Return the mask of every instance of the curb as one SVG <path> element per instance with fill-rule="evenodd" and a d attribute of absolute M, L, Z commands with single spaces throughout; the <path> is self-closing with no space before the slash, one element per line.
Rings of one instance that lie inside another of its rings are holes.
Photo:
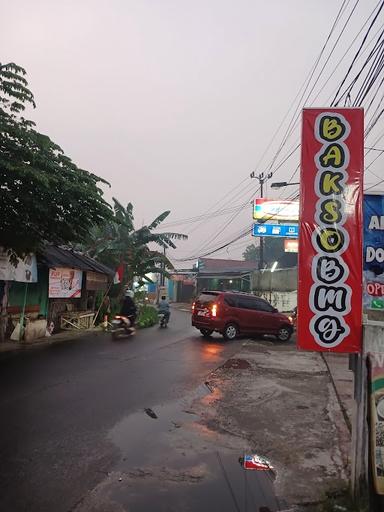
<path fill-rule="evenodd" d="M 85 337 L 86 335 L 93 334 L 97 335 L 103 332 L 99 330 L 96 329 L 92 330 L 86 330 L 79 332 L 75 332 L 71 335 L 65 336 L 55 339 L 56 334 L 48 338 L 41 338 L 32 343 L 14 343 L 14 345 L 9 344 L 9 346 L 3 349 L 2 349 L 0 344 L 0 358 L 5 357 L 8 355 L 15 355 L 23 352 L 46 347 L 49 346 L 76 340 Z"/>

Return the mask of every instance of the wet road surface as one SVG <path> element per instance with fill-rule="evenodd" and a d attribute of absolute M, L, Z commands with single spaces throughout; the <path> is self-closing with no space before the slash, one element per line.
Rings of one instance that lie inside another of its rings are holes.
<path fill-rule="evenodd" d="M 207 343 L 190 324 L 190 314 L 173 310 L 169 329 L 152 328 L 139 331 L 133 339 L 112 342 L 107 334 L 91 335 L 83 339 L 22 353 L 0 361 L 0 510 L 16 512 L 123 511 L 200 511 L 220 507 L 222 512 L 256 510 L 263 506 L 273 511 L 280 509 L 273 492 L 273 478 L 270 472 L 244 471 L 237 460 L 243 453 L 228 439 L 201 425 L 191 406 L 194 400 L 202 399 L 211 392 L 204 383 L 208 374 L 238 352 L 242 340 L 224 344 L 218 336 Z"/>

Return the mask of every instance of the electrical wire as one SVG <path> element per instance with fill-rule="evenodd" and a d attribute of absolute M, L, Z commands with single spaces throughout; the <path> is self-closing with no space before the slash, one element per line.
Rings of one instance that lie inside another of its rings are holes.
<path fill-rule="evenodd" d="M 317 60 L 316 64 L 300 99 L 296 108 L 293 116 L 288 126 L 282 141 L 272 161 L 270 168 L 272 167 L 277 157 L 280 153 L 291 135 L 300 116 L 299 110 L 301 105 L 307 102 L 314 88 L 317 84 L 324 69 L 336 47 L 359 2 L 359 0 L 356 1 L 350 14 L 342 29 L 342 30 L 327 59 L 316 79 L 307 97 L 303 102 L 304 97 L 310 84 L 321 58 L 338 22 L 341 17 L 340 13 L 342 12 L 345 2 L 341 6 L 338 14 L 329 34 Z"/>
<path fill-rule="evenodd" d="M 367 67 L 367 61 L 373 59 L 369 72 L 363 81 L 355 99 L 355 103 L 367 100 L 369 95 L 371 95 L 369 106 L 371 109 L 381 85 L 375 85 L 384 66 L 384 62 L 379 53 L 381 48 L 380 43 L 381 33 L 379 39 L 375 42 L 374 49 L 370 51 L 370 56 L 363 65 L 363 69 Z M 373 27 L 384 5 L 384 1 L 380 1 L 376 6 L 342 57 L 338 62 L 336 67 L 338 67 L 342 61 L 349 52 L 355 42 L 373 15 L 374 19 L 372 20 L 360 46 L 357 52 L 354 56 L 352 63 L 349 67 L 347 72 L 336 92 L 334 98 L 340 101 L 339 94 L 342 88 L 353 68 L 355 64 L 368 49 L 368 47 L 364 49 L 364 46 Z M 212 242 L 218 238 L 223 232 L 247 205 L 245 202 L 244 205 L 238 205 L 239 210 L 234 212 L 232 216 L 219 231 L 214 238 L 204 242 L 201 251 L 208 250 L 209 254 L 220 251 L 239 240 L 239 238 L 235 238 L 231 241 L 226 243 L 219 247 L 210 250 L 207 246 L 208 242 L 212 246 Z M 314 90 L 319 81 L 324 70 L 330 59 L 335 48 L 346 28 L 356 8 L 358 0 L 354 5 L 334 45 L 314 83 L 307 97 L 308 99 Z M 278 157 L 291 134 L 296 123 L 294 114 L 284 135 L 283 140 L 270 165 L 269 170 L 273 167 Z M 295 152 L 300 146 L 299 142 L 273 170 L 272 174 L 278 171 L 284 164 Z M 371 118 L 371 122 L 375 122 L 366 135 L 370 132 L 377 123 L 382 114 L 379 107 L 383 99 L 382 97 Z M 283 120 L 272 138 L 273 141 L 275 136 L 280 130 L 283 123 L 291 109 L 291 106 Z M 300 165 L 296 167 L 289 180 L 290 183 L 299 170 Z M 301 97 L 303 98 L 311 83 L 309 80 Z M 271 146 L 272 140 L 266 150 L 262 155 L 261 160 Z M 353 83 L 353 87 L 362 74 L 362 69 L 357 78 Z M 311 70 L 311 79 L 313 78 L 316 68 Z M 345 13 L 346 7 L 344 1 L 341 8 Z M 366 168 L 370 172 L 371 165 L 377 158 Z M 326 85 L 332 76 L 330 75 L 325 83 Z M 341 17 L 340 10 L 339 11 L 340 16 L 336 18 L 338 22 Z M 297 195 L 297 189 L 292 195 Z M 195 255 L 189 259 L 196 259 Z M 370 45 L 374 38 L 367 44 Z M 315 99 L 319 96 L 321 90 L 317 95 Z M 315 64 L 316 67 L 320 59 Z M 181 261 L 187 261 L 185 258 Z M 328 43 L 330 36 L 326 42 Z M 297 105 L 296 112 L 299 107 Z M 203 218 L 201 222 L 205 222 Z M 378 9 L 375 15 L 373 14 Z M 336 19 L 334 24 L 336 26 Z"/>
<path fill-rule="evenodd" d="M 317 59 L 309 75 L 303 85 L 306 83 L 301 99 L 304 96 L 319 63 L 330 39 L 338 23 L 350 2 L 350 0 L 344 0 L 339 10 L 335 20 Z M 272 172 L 274 175 L 282 166 L 298 148 L 301 145 L 297 145 L 291 153 L 280 162 L 276 168 Z M 275 136 L 280 130 L 280 129 L 292 107 L 289 108 L 279 127 L 272 138 L 272 140 L 260 160 L 261 161 L 265 153 L 271 145 L 272 141 L 274 140 Z M 276 160 L 279 155 L 284 144 L 280 146 L 268 169 L 271 169 L 276 161 Z M 360 0 L 356 0 L 355 4 L 349 16 L 347 21 L 344 25 L 343 30 L 344 30 L 352 15 L 359 1 Z M 224 229 L 235 219 L 242 209 L 241 207 L 237 213 L 225 224 Z M 196 230 L 201 224 L 195 227 L 189 234 Z M 337 41 L 332 50 L 330 55 L 332 54 L 338 41 Z M 296 113 L 300 104 L 300 100 L 295 112 Z M 293 106 L 298 95 L 297 94 L 292 105 Z M 216 239 L 218 235 L 213 238 Z M 338 39 L 340 40 L 341 34 Z"/>
<path fill-rule="evenodd" d="M 340 8 L 322 49 L 309 74 L 304 82 L 279 126 L 259 161 L 261 162 L 266 152 L 270 147 L 276 135 L 280 130 L 284 122 L 295 103 L 295 102 L 299 95 L 300 91 L 304 88 L 301 98 L 302 99 L 309 86 L 309 85 L 329 41 L 337 25 L 347 8 L 351 0 L 347 2 L 344 0 Z M 214 206 L 218 204 L 233 191 L 229 191 L 222 199 L 215 203 L 215 205 L 208 209 L 204 214 L 177 222 L 168 223 L 164 226 L 186 225 L 188 223 L 201 222 L 193 229 L 187 234 L 189 235 L 195 231 L 203 224 L 206 219 L 215 217 L 219 215 L 225 215 L 230 212 L 225 209 L 215 211 L 210 215 L 208 214 Z M 316 85 L 322 72 L 330 58 L 348 23 L 357 5 L 359 0 L 357 0 L 354 5 L 343 27 L 341 32 L 328 57 L 325 64 L 312 87 L 311 92 Z M 299 143 L 276 167 L 272 172 L 274 175 L 301 145 Z M 271 169 L 285 143 L 283 143 L 276 154 L 269 167 Z M 247 206 L 245 205 L 239 205 L 239 212 Z M 295 114 L 300 104 L 300 101 L 295 111 Z M 246 179 L 238 185 L 239 187 Z M 368 22 L 368 18 L 364 25 Z M 232 197 L 230 201 L 234 201 Z M 373 13 L 369 16 L 371 17 Z"/>
<path fill-rule="evenodd" d="M 350 50 L 353 44 L 361 33 L 363 29 L 367 24 L 369 20 L 374 14 L 374 13 L 379 6 L 379 9 L 375 17 L 375 21 L 383 5 L 381 0 L 375 7 L 358 33 L 343 56 L 338 62 L 336 67 L 326 82 L 323 86 L 327 84 L 331 77 L 334 72 L 346 55 Z M 381 28 L 380 28 L 373 37 L 368 44 L 370 45 L 375 38 L 379 32 L 381 32 L 379 37 L 374 46 L 374 48 L 371 52 L 371 56 L 375 51 L 375 49 L 380 41 L 383 32 Z M 378 115 L 374 122 L 374 125 L 369 128 L 367 134 L 367 136 L 369 132 L 377 122 L 381 116 L 384 112 L 384 108 Z M 295 170 L 287 182 L 291 182 L 293 178 L 297 173 L 300 166 L 300 164 Z M 372 120 L 384 98 L 384 93 L 383 96 L 371 119 Z M 375 94 L 371 100 L 369 107 L 371 106 L 375 98 Z M 369 49 L 367 47 L 365 50 L 361 51 L 360 55 L 364 55 L 362 54 Z M 370 29 L 369 29 L 365 36 L 363 41 L 365 41 Z M 364 99 L 364 97 L 360 97 L 361 103 Z M 317 95 L 315 99 L 317 99 L 321 91 Z M 376 93 L 380 88 L 380 83 Z M 372 21 L 370 28 L 373 26 Z M 278 196 L 281 197 L 283 192 Z M 360 44 L 360 50 L 362 47 Z M 355 57 L 355 63 L 357 60 Z"/>
<path fill-rule="evenodd" d="M 339 93 L 347 79 L 365 43 L 371 30 L 375 23 L 384 5 L 384 0 L 383 0 L 374 18 L 369 26 L 368 30 L 361 43 L 357 52 L 354 57 L 352 62 L 348 69 L 348 70 L 339 87 L 332 102 L 333 107 L 334 106 L 338 106 L 338 102 L 337 98 Z"/>

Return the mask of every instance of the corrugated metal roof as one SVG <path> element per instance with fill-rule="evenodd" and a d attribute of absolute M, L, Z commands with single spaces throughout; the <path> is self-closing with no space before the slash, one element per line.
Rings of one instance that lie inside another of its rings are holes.
<path fill-rule="evenodd" d="M 47 245 L 44 249 L 40 251 L 37 255 L 38 262 L 43 264 L 50 268 L 62 267 L 69 268 L 80 269 L 78 270 L 97 272 L 111 276 L 115 276 L 115 271 L 91 258 L 76 251 L 51 245 Z"/>

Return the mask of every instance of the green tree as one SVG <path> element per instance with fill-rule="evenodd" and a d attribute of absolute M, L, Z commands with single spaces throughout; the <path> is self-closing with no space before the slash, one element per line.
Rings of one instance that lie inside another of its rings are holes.
<path fill-rule="evenodd" d="M 259 256 L 260 252 L 259 247 L 254 244 L 249 244 L 251 245 L 248 245 L 243 253 L 243 259 L 246 261 L 259 261 Z"/>
<path fill-rule="evenodd" d="M 264 237 L 264 250 L 263 259 L 267 266 L 271 266 L 277 260 L 280 268 L 289 268 L 297 265 L 297 254 L 293 253 L 286 253 L 284 250 L 284 239 L 282 238 Z M 260 247 L 253 244 L 248 245 L 243 253 L 243 259 L 247 261 L 259 261 Z"/>
<path fill-rule="evenodd" d="M 25 70 L 13 63 L 0 64 L 0 202 L 1 206 L 0 227 L 0 245 L 12 250 L 19 255 L 25 252 L 33 251 L 46 241 L 58 244 L 64 244 L 82 241 L 94 225 L 100 225 L 112 216 L 111 209 L 102 197 L 103 193 L 98 184 L 105 181 L 93 174 L 77 167 L 58 145 L 47 136 L 35 130 L 35 124 L 21 116 L 27 105 L 35 107 L 33 94 L 28 88 Z"/>
<path fill-rule="evenodd" d="M 88 255 L 96 258 L 112 268 L 116 268 L 122 264 L 124 268 L 124 274 L 123 285 L 132 286 L 134 277 L 138 278 L 139 285 L 150 281 L 148 273 L 162 273 L 167 275 L 167 270 L 173 269 L 173 265 L 164 253 L 166 248 L 176 248 L 174 241 L 187 239 L 187 235 L 170 232 L 154 232 L 158 227 L 169 215 L 171 211 L 165 211 L 147 226 L 135 230 L 134 223 L 133 206 L 130 202 L 126 208 L 117 200 L 113 198 L 114 204 L 113 208 L 114 214 L 113 220 L 101 227 L 95 228 L 91 231 L 85 250 Z M 151 249 L 150 244 L 156 245 L 163 249 L 163 252 Z"/>

